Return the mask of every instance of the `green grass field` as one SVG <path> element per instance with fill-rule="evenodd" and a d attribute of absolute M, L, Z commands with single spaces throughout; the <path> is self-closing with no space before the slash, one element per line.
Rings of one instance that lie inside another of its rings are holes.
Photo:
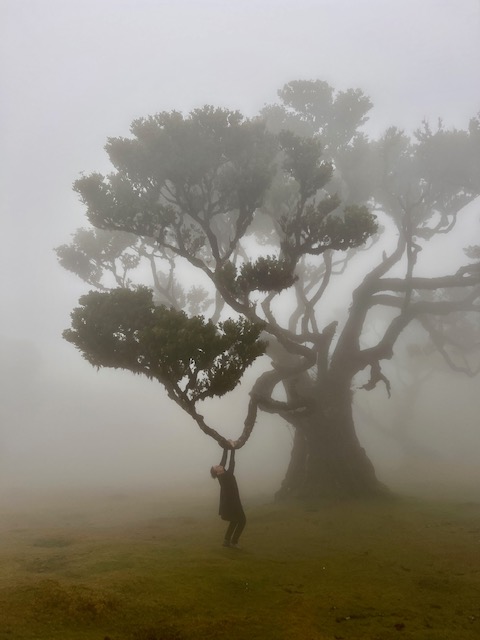
<path fill-rule="evenodd" d="M 173 508 L 156 502 L 152 496 L 131 496 L 79 501 L 63 506 L 37 504 L 28 508 L 4 507 L 0 514 L 0 640 L 134 640 L 239 639 L 372 640 L 406 639 L 427 640 L 472 640 L 480 638 L 480 504 L 397 499 L 390 502 L 326 504 L 321 507 L 256 505 L 247 509 L 248 523 L 240 551 L 221 547 L 224 525 L 215 515 L 215 505 L 179 503 Z"/>

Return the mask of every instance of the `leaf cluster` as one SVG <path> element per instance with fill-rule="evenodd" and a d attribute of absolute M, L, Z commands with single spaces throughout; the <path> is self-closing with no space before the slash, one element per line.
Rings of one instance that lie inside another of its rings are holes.
<path fill-rule="evenodd" d="M 261 120 L 245 120 L 240 113 L 206 106 L 185 116 L 177 112 L 165 112 L 135 121 L 131 128 L 133 138 L 109 138 L 106 148 L 116 172 L 106 177 L 95 173 L 77 180 L 74 187 L 87 207 L 87 218 L 96 227 L 129 231 L 141 236 L 153 238 L 160 244 L 172 248 L 181 255 L 195 255 L 208 245 L 215 258 L 219 258 L 219 244 L 212 231 L 212 223 L 217 216 L 228 216 L 234 238 L 241 238 L 251 222 L 254 212 L 262 203 L 275 171 L 274 159 L 277 152 L 277 142 Z"/>
<path fill-rule="evenodd" d="M 476 197 L 480 189 L 480 138 L 475 127 L 476 119 L 471 119 L 469 130 L 446 129 L 440 119 L 435 130 L 425 120 L 412 139 L 396 127 L 390 127 L 380 139 L 371 145 L 377 174 L 375 196 L 376 200 L 389 215 L 400 224 L 407 213 L 415 229 L 416 236 L 428 239 L 438 233 L 447 233 L 454 223 L 458 212 Z"/>
<path fill-rule="evenodd" d="M 301 202 L 305 202 L 307 199 L 312 197 L 330 181 L 333 171 L 333 167 L 331 163 L 321 162 L 322 150 L 322 146 L 318 138 L 302 138 L 291 131 L 285 130 L 279 134 L 280 145 L 285 155 L 283 166 L 286 172 L 294 178 L 299 185 Z"/>
<path fill-rule="evenodd" d="M 244 372 L 266 349 L 266 343 L 258 339 L 263 326 L 244 319 L 235 320 L 231 319 L 216 325 L 200 316 L 188 317 L 185 312 L 162 306 L 154 306 L 151 290 L 142 287 L 135 290 L 118 288 L 108 292 L 91 292 L 79 299 L 80 306 L 71 313 L 72 328 L 63 332 L 64 338 L 75 346 L 89 363 L 97 367 L 107 367 L 124 369 L 156 379 L 162 383 L 176 400 L 182 402 L 193 402 L 209 397 L 223 395 L 237 386 Z"/>
<path fill-rule="evenodd" d="M 346 147 L 356 135 L 358 130 L 367 120 L 367 114 L 373 106 L 369 98 L 359 89 L 349 89 L 345 91 L 337 91 L 325 81 L 319 80 L 312 81 L 302 80 L 289 82 L 277 93 L 285 106 L 279 109 L 266 108 L 263 112 L 274 127 L 276 122 L 278 130 L 295 126 L 295 131 L 305 136 L 320 135 L 329 154 L 335 149 Z"/>
<path fill-rule="evenodd" d="M 133 246 L 138 244 L 138 238 L 130 234 L 108 231 L 100 229 L 78 229 L 74 235 L 71 243 L 61 245 L 55 249 L 58 261 L 63 268 L 74 273 L 91 285 L 102 288 L 102 277 L 107 271 L 113 274 L 116 284 L 126 286 L 126 273 L 137 268 L 140 262 L 140 256 L 131 250 Z"/>
<path fill-rule="evenodd" d="M 230 261 L 223 265 L 217 276 L 219 283 L 223 286 L 236 297 L 242 297 L 246 294 L 253 291 L 268 292 L 274 291 L 279 292 L 293 285 L 297 278 L 293 271 L 294 265 L 292 262 L 285 259 L 279 259 L 274 256 L 261 256 L 257 260 L 244 262 L 238 270 Z"/>
<path fill-rule="evenodd" d="M 364 206 L 351 205 L 344 208 L 343 215 L 336 211 L 341 203 L 337 195 L 326 197 L 317 204 L 308 204 L 299 215 L 282 217 L 280 223 L 285 239 L 282 244 L 285 254 L 295 259 L 304 254 L 317 255 L 321 254 L 328 250 L 344 250 L 357 247 L 365 243 L 368 238 L 377 232 L 378 226 L 375 216 Z"/>

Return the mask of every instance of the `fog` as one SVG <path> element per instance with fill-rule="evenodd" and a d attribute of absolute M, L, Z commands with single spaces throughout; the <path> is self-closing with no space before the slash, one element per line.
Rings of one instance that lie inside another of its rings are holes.
<path fill-rule="evenodd" d="M 375 103 L 367 130 L 376 134 L 393 124 L 411 131 L 427 116 L 433 123 L 441 116 L 447 126 L 465 127 L 479 108 L 480 52 L 480 3 L 476 0 L 383 1 L 379 0 L 258 0 L 254 1 L 178 0 L 2 0 L 0 21 L 1 83 L 0 123 L 2 139 L 1 212 L 3 239 L 1 252 L 0 377 L 0 490 L 5 497 L 29 492 L 79 488 L 111 491 L 153 488 L 164 494 L 177 489 L 195 495 L 213 491 L 208 471 L 221 452 L 167 397 L 158 384 L 121 372 L 95 371 L 60 337 L 74 305 L 88 287 L 58 266 L 53 248 L 68 241 L 75 228 L 84 225 L 84 212 L 71 187 L 82 171 L 110 171 L 103 148 L 108 136 L 127 135 L 132 119 L 164 110 L 188 111 L 206 103 L 240 110 L 249 117 L 276 98 L 276 92 L 289 80 L 322 78 L 338 89 L 360 87 Z M 446 480 L 471 493 L 480 480 L 479 380 L 468 380 L 439 369 L 429 380 L 411 427 L 417 441 L 433 451 L 429 469 L 408 459 L 394 441 L 364 420 L 359 420 L 359 434 L 384 480 L 420 492 L 430 479 L 444 488 Z M 262 415 L 247 446 L 238 455 L 237 474 L 247 492 L 269 495 L 277 489 L 288 461 L 292 435 L 280 419 Z M 205 407 L 215 428 L 233 437 L 241 432 L 246 406 L 242 388 L 231 399 Z M 470 224 L 458 239 L 457 250 L 478 228 L 480 209 L 478 198 L 469 211 Z M 379 389 L 368 399 L 372 412 L 382 416 L 393 407 Z M 255 376 L 254 369 L 246 376 L 245 389 Z"/>

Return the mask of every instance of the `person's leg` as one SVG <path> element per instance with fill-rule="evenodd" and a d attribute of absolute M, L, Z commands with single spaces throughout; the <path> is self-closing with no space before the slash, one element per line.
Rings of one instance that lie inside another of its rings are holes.
<path fill-rule="evenodd" d="M 231 544 L 236 545 L 245 527 L 246 523 L 246 517 L 244 513 L 242 513 L 235 523 L 235 527 L 233 532 L 231 538 L 230 537 Z"/>
<path fill-rule="evenodd" d="M 224 546 L 229 546 L 234 532 L 237 524 L 235 521 L 230 521 L 229 525 L 226 531 L 224 541 Z"/>

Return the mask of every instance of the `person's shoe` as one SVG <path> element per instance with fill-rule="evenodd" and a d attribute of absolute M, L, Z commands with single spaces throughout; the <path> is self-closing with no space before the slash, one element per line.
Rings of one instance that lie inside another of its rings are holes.
<path fill-rule="evenodd" d="M 238 543 L 230 543 L 230 547 L 235 549 L 240 550 L 241 548 Z"/>
<path fill-rule="evenodd" d="M 230 547 L 235 546 L 231 544 L 228 540 L 224 540 L 222 546 L 226 547 Z"/>

